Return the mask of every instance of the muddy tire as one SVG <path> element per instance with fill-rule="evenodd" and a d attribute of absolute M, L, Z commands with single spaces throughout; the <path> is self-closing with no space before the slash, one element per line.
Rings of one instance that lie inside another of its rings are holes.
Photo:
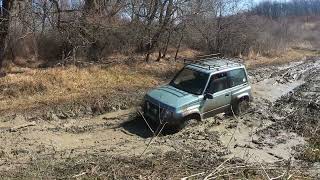
<path fill-rule="evenodd" d="M 185 119 L 178 124 L 174 126 L 170 126 L 167 130 L 169 130 L 171 134 L 177 133 L 186 127 L 194 123 L 195 122 L 199 121 L 198 120 L 191 118 L 187 118 Z"/>
<path fill-rule="evenodd" d="M 188 126 L 190 126 L 196 122 L 200 121 L 199 120 L 192 118 L 191 118 L 184 120 L 184 121 L 182 125 L 182 128 L 184 128 Z"/>
<path fill-rule="evenodd" d="M 232 106 L 233 111 L 235 115 L 240 115 L 245 114 L 248 110 L 250 106 L 250 104 L 248 100 L 246 99 L 242 99 L 240 100 L 236 103 L 236 104 Z"/>
<path fill-rule="evenodd" d="M 183 129 L 184 128 L 179 125 L 173 125 L 175 126 L 172 125 L 167 127 L 163 130 L 163 134 L 167 135 L 171 135 L 177 133 Z"/>

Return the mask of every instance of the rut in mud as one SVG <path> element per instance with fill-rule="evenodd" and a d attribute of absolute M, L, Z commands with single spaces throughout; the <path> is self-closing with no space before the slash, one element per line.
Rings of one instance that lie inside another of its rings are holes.
<path fill-rule="evenodd" d="M 39 177 L 58 177 L 63 178 L 80 177 L 93 177 L 118 178 L 133 177 L 138 179 L 145 177 L 164 178 L 183 177 L 198 173 L 197 178 L 205 177 L 218 166 L 227 160 L 223 167 L 245 166 L 246 168 L 233 170 L 234 176 L 250 178 L 261 175 L 253 170 L 256 165 L 262 163 L 271 168 L 266 171 L 270 175 L 278 176 L 282 174 L 288 162 L 295 166 L 301 161 L 301 149 L 306 143 L 306 138 L 319 134 L 320 100 L 320 62 L 319 58 L 315 58 L 285 66 L 254 69 L 249 71 L 253 85 L 253 91 L 255 99 L 248 113 L 239 117 L 229 117 L 221 114 L 203 121 L 194 123 L 178 133 L 170 135 L 161 135 L 155 138 L 142 119 L 136 112 L 130 110 L 90 118 L 64 119 L 55 118 L 50 120 L 36 119 L 37 118 L 28 119 L 22 116 L 17 116 L 12 119 L 2 119 L 0 123 L 0 136 L 1 140 L 0 157 L 0 176 L 24 178 Z M 319 177 L 319 171 L 315 170 L 311 173 L 297 169 L 299 176 Z M 213 175 L 223 175 L 223 171 Z M 259 167 L 258 172 L 263 171 Z"/>

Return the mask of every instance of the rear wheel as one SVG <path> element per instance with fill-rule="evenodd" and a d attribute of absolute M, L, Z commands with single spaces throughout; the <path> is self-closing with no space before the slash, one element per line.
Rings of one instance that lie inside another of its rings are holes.
<path fill-rule="evenodd" d="M 245 114 L 248 110 L 250 106 L 249 100 L 245 99 L 242 99 L 240 100 L 234 105 L 232 107 L 234 114 L 239 115 Z"/>

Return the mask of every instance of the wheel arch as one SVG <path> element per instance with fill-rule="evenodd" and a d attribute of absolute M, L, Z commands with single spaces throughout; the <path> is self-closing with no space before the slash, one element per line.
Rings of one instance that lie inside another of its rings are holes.
<path fill-rule="evenodd" d="M 203 120 L 202 119 L 201 115 L 200 114 L 200 113 L 195 112 L 193 113 L 192 113 L 188 115 L 187 115 L 182 119 L 186 120 L 195 119 L 199 121 Z"/>
<path fill-rule="evenodd" d="M 249 101 L 250 102 L 251 100 L 250 95 L 248 93 L 245 93 L 241 94 L 237 96 L 231 100 L 231 105 L 233 106 L 237 106 L 238 103 L 244 100 Z"/>
<path fill-rule="evenodd" d="M 238 95 L 236 99 L 237 102 L 244 100 L 251 101 L 251 99 L 249 93 L 245 93 Z"/>

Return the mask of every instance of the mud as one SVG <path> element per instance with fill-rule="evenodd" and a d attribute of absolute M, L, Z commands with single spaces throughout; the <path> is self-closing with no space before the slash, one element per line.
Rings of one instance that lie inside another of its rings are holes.
<path fill-rule="evenodd" d="M 149 90 L 147 89 L 135 88 L 133 89 L 118 89 L 99 96 L 94 95 L 85 97 L 78 99 L 65 102 L 54 102 L 47 104 L 43 104 L 39 107 L 40 106 L 30 107 L 22 107 L 18 109 L 11 109 L 4 111 L 0 111 L 1 119 L 7 119 L 8 122 L 13 119 L 17 116 L 22 116 L 27 119 L 31 121 L 34 119 L 40 119 L 46 121 L 54 121 L 62 119 L 78 118 L 89 117 L 94 117 L 105 113 L 114 112 L 131 108 L 142 102 L 143 95 Z"/>
<path fill-rule="evenodd" d="M 273 177 L 281 175 L 287 167 L 291 167 L 290 173 L 297 179 L 306 178 L 320 178 L 320 172 L 317 163 L 313 164 L 302 158 L 301 154 L 309 139 L 316 134 L 320 134 L 320 62 L 319 58 L 312 58 L 305 61 L 291 64 L 284 66 L 266 67 L 250 70 L 249 72 L 255 98 L 247 114 L 238 117 L 228 116 L 221 114 L 200 122 L 195 122 L 176 134 L 162 133 L 156 138 L 134 109 L 123 110 L 112 113 L 104 114 L 105 110 L 94 116 L 85 116 L 80 118 L 72 116 L 60 117 L 58 113 L 51 113 L 50 118 L 21 116 L 17 115 L 0 119 L 0 176 L 15 178 L 33 178 L 37 177 L 50 178 L 76 178 L 95 177 L 120 179 L 129 177 L 137 179 L 151 178 L 149 179 L 179 178 L 199 173 L 195 178 L 203 178 L 224 162 L 223 168 L 230 168 L 231 175 L 223 175 L 224 170 L 217 172 L 220 177 L 257 178 L 264 178 L 265 174 L 262 165 L 266 167 L 268 174 Z M 35 125 L 29 126 L 23 126 L 31 122 Z M 21 127 L 12 132 L 12 127 Z M 234 167 L 247 167 L 240 169 Z"/>

